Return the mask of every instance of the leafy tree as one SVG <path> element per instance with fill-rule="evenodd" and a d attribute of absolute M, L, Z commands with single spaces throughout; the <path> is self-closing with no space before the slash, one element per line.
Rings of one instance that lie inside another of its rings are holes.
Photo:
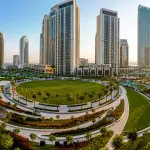
<path fill-rule="evenodd" d="M 120 149 L 123 145 L 123 137 L 119 135 L 116 135 L 113 139 L 112 143 L 112 147 L 117 150 L 121 150 Z"/>
<path fill-rule="evenodd" d="M 106 136 L 108 132 L 108 128 L 104 127 L 100 130 L 100 133 L 103 135 L 101 136 Z"/>
<path fill-rule="evenodd" d="M 22 150 L 18 147 L 13 150 Z"/>
<path fill-rule="evenodd" d="M 86 139 L 89 140 L 92 138 L 92 134 L 90 130 L 86 135 Z"/>
<path fill-rule="evenodd" d="M 60 115 L 56 115 L 56 117 L 59 121 L 60 118 Z"/>
<path fill-rule="evenodd" d="M 21 117 L 24 122 L 27 118 L 27 116 L 23 115 Z"/>
<path fill-rule="evenodd" d="M 0 144 L 4 149 L 8 149 L 12 146 L 14 142 L 13 143 L 13 138 L 8 134 L 1 134 L 0 137 Z"/>
<path fill-rule="evenodd" d="M 100 100 L 102 96 L 102 93 L 100 92 L 98 93 L 97 93 L 99 100 L 99 106 L 100 104 Z"/>
<path fill-rule="evenodd" d="M 73 136 L 69 135 L 66 137 L 66 139 L 69 144 L 72 144 L 74 139 L 73 140 Z"/>
<path fill-rule="evenodd" d="M 135 130 L 131 131 L 130 131 L 127 136 L 129 141 L 136 141 L 137 137 L 137 131 Z"/>
<path fill-rule="evenodd" d="M 49 141 L 53 142 L 54 141 L 56 140 L 56 136 L 52 135 L 49 136 Z"/>
<path fill-rule="evenodd" d="M 77 100 L 77 104 L 78 104 L 79 96 L 78 92 L 76 95 Z"/>
<path fill-rule="evenodd" d="M 33 142 L 36 138 L 36 134 L 34 133 L 32 133 L 29 135 L 32 141 Z"/>
<path fill-rule="evenodd" d="M 49 121 L 52 122 L 54 121 L 54 118 L 52 117 L 50 117 Z"/>
<path fill-rule="evenodd" d="M 20 133 L 20 129 L 17 128 L 13 130 L 13 133 L 18 134 Z"/>
<path fill-rule="evenodd" d="M 59 98 L 60 96 L 57 92 L 56 96 L 57 100 L 57 111 L 58 113 L 58 108 Z"/>
<path fill-rule="evenodd" d="M 47 91 L 49 92 L 46 92 L 46 94 L 48 98 L 49 101 L 48 102 L 50 105 L 50 97 L 52 96 L 51 92 Z"/>
<path fill-rule="evenodd" d="M 6 123 L 2 122 L 4 123 L 1 123 L 0 128 L 1 131 L 5 130 L 6 126 Z"/>

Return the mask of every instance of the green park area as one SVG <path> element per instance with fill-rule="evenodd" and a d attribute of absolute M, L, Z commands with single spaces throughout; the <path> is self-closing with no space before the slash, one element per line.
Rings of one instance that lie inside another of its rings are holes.
<path fill-rule="evenodd" d="M 127 89 L 127 94 L 129 102 L 129 117 L 126 125 L 124 131 L 128 131 L 133 129 L 140 130 L 149 126 L 150 126 L 150 101 L 146 98 L 140 94 L 130 89 Z"/>
<path fill-rule="evenodd" d="M 86 82 L 82 81 L 64 80 L 50 80 L 52 81 L 47 80 L 45 81 L 37 81 L 27 82 L 19 85 L 16 89 L 17 93 L 18 93 L 26 98 L 27 95 L 28 99 L 33 100 L 33 93 L 36 94 L 35 102 L 36 101 L 44 103 L 56 104 L 56 101 L 58 101 L 58 104 L 68 104 L 70 103 L 67 98 L 67 94 L 70 94 L 73 98 L 73 102 L 71 102 L 77 104 L 81 103 L 80 99 L 76 97 L 83 96 L 84 96 L 84 100 L 82 100 L 82 103 L 85 103 L 92 100 L 91 99 L 91 97 L 88 96 L 90 92 L 94 96 L 92 97 L 94 99 L 98 98 L 97 93 L 102 91 L 101 90 L 105 87 L 103 85 L 95 83 Z M 49 91 L 50 95 L 49 97 L 45 94 Z M 55 95 L 59 95 L 58 97 Z M 39 93 L 40 91 L 40 95 Z"/>

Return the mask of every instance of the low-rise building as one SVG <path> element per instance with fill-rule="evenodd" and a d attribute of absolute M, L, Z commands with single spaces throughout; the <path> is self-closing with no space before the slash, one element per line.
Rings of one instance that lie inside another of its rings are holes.
<path fill-rule="evenodd" d="M 111 69 L 111 65 L 107 64 L 109 65 L 100 65 L 92 64 L 88 64 L 83 67 L 80 67 L 76 68 L 76 75 L 79 76 L 100 76 L 111 75 L 111 71 L 112 73 Z"/>
<path fill-rule="evenodd" d="M 28 64 L 28 67 L 36 70 L 36 71 L 43 72 L 51 74 L 55 74 L 56 70 L 55 68 L 54 68 L 50 65 L 34 64 L 30 64 L 29 66 Z"/>

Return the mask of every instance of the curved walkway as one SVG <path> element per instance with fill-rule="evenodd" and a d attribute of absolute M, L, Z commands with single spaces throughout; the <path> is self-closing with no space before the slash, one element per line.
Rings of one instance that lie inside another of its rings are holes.
<path fill-rule="evenodd" d="M 125 88 L 121 86 L 122 91 L 122 95 L 121 96 L 123 100 L 124 98 L 125 103 L 124 114 L 122 118 L 112 126 L 109 128 L 110 130 L 114 131 L 114 135 L 113 136 L 109 142 L 106 147 L 110 149 L 108 150 L 112 150 L 113 149 L 111 145 L 113 139 L 116 134 L 120 135 L 122 132 L 125 126 L 128 119 L 129 113 L 129 106 L 128 99 L 126 93 L 126 89 Z"/>

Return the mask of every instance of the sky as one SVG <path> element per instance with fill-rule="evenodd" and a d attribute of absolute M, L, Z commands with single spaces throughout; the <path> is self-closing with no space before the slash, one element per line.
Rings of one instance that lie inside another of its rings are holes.
<path fill-rule="evenodd" d="M 19 41 L 22 36 L 28 35 L 29 41 L 29 59 L 31 63 L 39 62 L 39 55 L 40 35 L 42 28 L 42 22 L 44 15 L 49 13 L 51 7 L 64 0 L 0 0 L 0 6 L 1 4 L 0 13 L 0 32 L 3 32 L 5 37 L 5 62 L 12 62 L 13 55 L 19 54 Z M 118 12 L 118 16 L 120 19 L 120 39 L 127 39 L 129 44 L 129 62 L 137 62 L 137 23 L 138 5 L 140 4 L 145 6 L 150 7 L 150 0 L 77 0 L 77 4 L 80 8 L 80 39 L 81 37 L 80 44 L 80 57 L 88 58 L 90 62 L 95 62 L 95 45 L 96 23 L 96 18 L 99 14 L 101 8 L 105 8 L 113 10 Z"/>

